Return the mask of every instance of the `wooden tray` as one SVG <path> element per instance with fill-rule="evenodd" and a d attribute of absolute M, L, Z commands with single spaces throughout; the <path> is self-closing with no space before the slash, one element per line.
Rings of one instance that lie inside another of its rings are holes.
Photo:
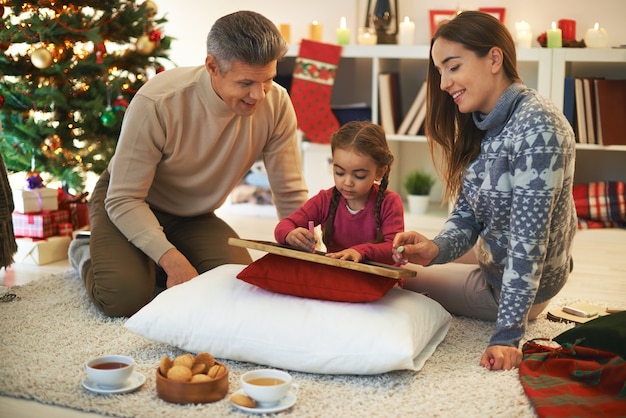
<path fill-rule="evenodd" d="M 369 261 L 356 263 L 352 261 L 342 260 L 332 258 L 325 256 L 325 253 L 317 251 L 312 253 L 284 245 L 279 244 L 274 242 L 233 238 L 229 238 L 228 243 L 229 245 L 258 250 L 274 254 L 298 259 L 343 268 L 354 270 L 386 277 L 398 279 L 406 277 L 413 277 L 417 275 L 415 271 L 381 263 L 371 262 Z"/>

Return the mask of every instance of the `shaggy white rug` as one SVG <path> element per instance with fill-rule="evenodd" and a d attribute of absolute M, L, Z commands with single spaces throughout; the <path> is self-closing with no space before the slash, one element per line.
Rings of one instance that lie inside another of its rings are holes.
<path fill-rule="evenodd" d="M 194 417 L 246 415 L 229 404 L 228 397 L 240 388 L 239 378 L 242 373 L 260 365 L 223 360 L 229 368 L 230 390 L 226 398 L 216 403 L 199 405 L 174 405 L 161 400 L 156 396 L 155 371 L 161 358 L 166 355 L 173 357 L 183 352 L 176 348 L 146 340 L 123 327 L 125 319 L 109 319 L 100 314 L 89 302 L 79 278 L 72 270 L 64 274 L 50 276 L 11 290 L 17 295 L 16 300 L 0 304 L 0 394 L 107 415 L 126 417 Z M 450 417 L 531 417 L 535 415 L 519 381 L 518 371 L 490 372 L 478 366 L 479 358 L 492 332 L 493 324 L 465 318 L 454 317 L 448 335 L 420 372 L 399 371 L 373 376 L 338 376 L 292 373 L 301 387 L 294 407 L 278 414 L 302 417 L 405 417 L 409 416 Z M 136 392 L 120 395 L 97 395 L 82 388 L 81 381 L 85 376 L 81 366 L 86 359 L 107 353 L 125 354 L 135 358 L 138 371 L 147 377 L 146 383 Z M 548 321 L 544 315 L 529 325 L 527 338 L 553 338 L 573 325 Z M 553 305 L 573 302 L 556 300 Z"/>

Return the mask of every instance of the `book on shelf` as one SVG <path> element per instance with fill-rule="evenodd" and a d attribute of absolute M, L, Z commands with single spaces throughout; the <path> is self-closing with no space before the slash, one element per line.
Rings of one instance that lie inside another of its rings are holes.
<path fill-rule="evenodd" d="M 423 102 L 423 103 L 418 112 L 408 131 L 408 135 L 416 135 L 418 134 L 423 123 L 425 118 L 426 112 L 426 102 Z"/>
<path fill-rule="evenodd" d="M 427 86 L 425 80 L 420 87 L 410 107 L 400 125 L 396 134 L 403 135 L 407 134 L 420 109 L 425 103 Z"/>
<path fill-rule="evenodd" d="M 379 91 L 380 123 L 387 134 L 395 134 L 399 124 L 401 104 L 400 101 L 399 74 L 392 72 L 390 73 L 380 73 L 378 77 L 379 79 Z"/>
<path fill-rule="evenodd" d="M 601 141 L 601 145 L 626 145 L 626 79 L 595 79 L 594 84 L 596 95 L 596 105 L 598 108 L 598 127 L 600 131 Z"/>
<path fill-rule="evenodd" d="M 577 121 L 575 130 L 577 137 L 579 143 L 588 143 L 587 138 L 587 133 L 586 120 L 585 116 L 583 80 L 580 78 L 575 78 L 574 82 L 575 88 L 575 99 L 576 119 Z"/>
<path fill-rule="evenodd" d="M 585 122 L 587 130 L 587 143 L 592 144 L 598 144 L 596 137 L 596 111 L 594 85 L 593 79 L 584 77 L 582 80 L 583 81 L 585 117 Z"/>
<path fill-rule="evenodd" d="M 576 129 L 576 111 L 575 88 L 575 81 L 574 77 L 566 77 L 564 81 L 563 108 L 563 113 L 570 123 L 572 129 Z"/>

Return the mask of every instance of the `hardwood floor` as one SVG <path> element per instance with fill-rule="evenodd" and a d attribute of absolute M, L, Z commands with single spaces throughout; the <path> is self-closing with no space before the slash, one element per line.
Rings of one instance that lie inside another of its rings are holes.
<path fill-rule="evenodd" d="M 600 230 L 580 230 L 574 241 L 574 269 L 566 285 L 559 295 L 564 298 L 612 305 L 623 305 L 626 298 L 626 230 L 620 229 L 604 229 Z M 100 415 L 40 404 L 34 401 L 29 401 L 7 397 L 0 397 L 0 416 L 8 416 L 19 418 L 42 416 L 54 418 L 95 417 Z M 273 230 L 277 218 L 270 216 L 252 216 L 220 211 L 220 215 L 237 231 L 242 238 L 268 240 L 273 240 Z M 39 279 L 53 273 L 61 273 L 70 268 L 68 260 L 41 266 L 16 265 L 6 270 L 0 270 L 0 283 L 4 286 L 22 285 L 30 281 Z M 431 207 L 427 215 L 417 215 L 407 214 L 405 220 L 407 230 L 417 230 L 430 238 L 435 235 L 443 223 L 442 209 Z M 260 257 L 263 253 L 252 250 L 253 259 Z"/>

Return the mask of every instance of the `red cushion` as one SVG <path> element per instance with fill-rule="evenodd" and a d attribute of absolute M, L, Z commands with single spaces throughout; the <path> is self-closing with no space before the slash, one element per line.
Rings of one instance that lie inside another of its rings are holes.
<path fill-rule="evenodd" d="M 378 275 L 287 257 L 269 253 L 253 262 L 238 274 L 237 278 L 249 283 L 274 292 L 309 298 L 342 302 L 368 302 L 382 298 L 399 280 Z"/>

